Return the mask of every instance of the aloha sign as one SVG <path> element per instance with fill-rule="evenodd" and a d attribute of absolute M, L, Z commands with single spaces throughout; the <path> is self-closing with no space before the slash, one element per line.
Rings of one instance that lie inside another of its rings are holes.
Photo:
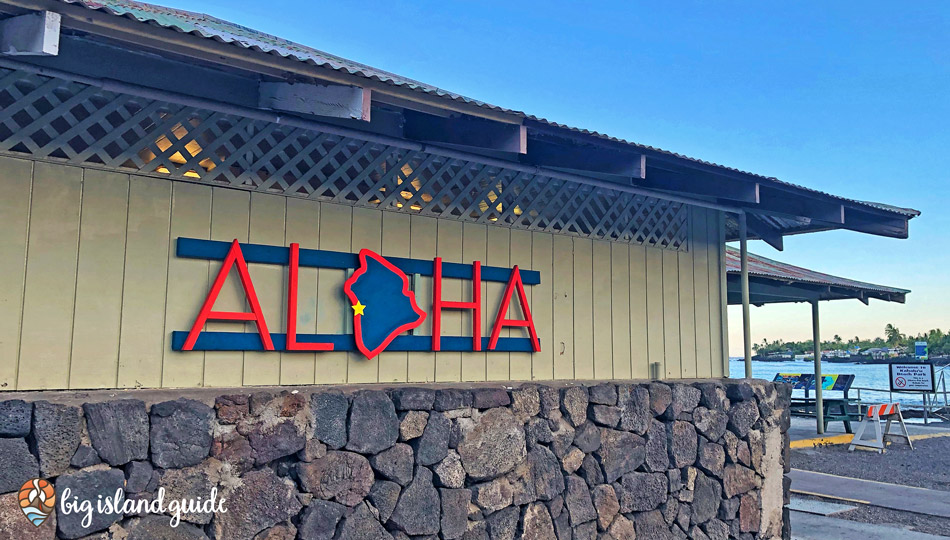
<path fill-rule="evenodd" d="M 384 351 L 540 351 L 540 345 L 524 287 L 540 283 L 540 273 L 512 268 L 484 266 L 478 260 L 470 264 L 447 263 L 438 257 L 433 260 L 386 257 L 365 248 L 357 254 L 320 250 L 302 249 L 295 243 L 287 247 L 178 238 L 175 250 L 179 257 L 224 261 L 189 331 L 172 332 L 172 348 L 182 351 L 213 350 L 243 350 L 299 352 L 358 350 L 369 359 Z M 330 268 L 354 271 L 344 283 L 342 292 L 349 303 L 353 332 L 349 334 L 298 334 L 298 276 L 300 267 Z M 281 265 L 288 268 L 286 299 L 287 321 L 284 334 L 271 332 L 264 315 L 248 269 L 248 263 Z M 248 312 L 216 311 L 214 305 L 232 269 L 236 270 L 249 307 Z M 488 337 L 482 335 L 482 285 L 484 281 L 505 282 L 505 288 Z M 442 315 L 445 310 L 472 310 L 472 330 L 470 336 L 442 336 Z M 472 297 L 470 301 L 451 301 L 443 299 L 442 288 L 444 278 L 471 281 Z M 418 306 L 411 276 L 432 276 L 432 302 L 429 311 Z M 258 333 L 207 331 L 203 330 L 209 320 L 254 323 Z M 517 297 L 523 318 L 508 318 L 508 309 L 513 297 Z M 501 330 L 507 327 L 524 329 L 526 337 L 501 337 Z M 431 336 L 419 335 L 415 332 L 427 318 L 431 318 Z"/>

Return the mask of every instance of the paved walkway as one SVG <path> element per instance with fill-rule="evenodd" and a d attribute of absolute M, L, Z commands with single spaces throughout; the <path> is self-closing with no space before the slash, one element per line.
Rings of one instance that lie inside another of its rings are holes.
<path fill-rule="evenodd" d="M 788 506 L 790 510 L 823 516 L 830 516 L 855 509 L 859 506 L 852 504 L 843 504 L 839 502 L 830 502 L 822 499 L 801 497 L 802 496 L 792 496 Z"/>
<path fill-rule="evenodd" d="M 792 481 L 792 492 L 805 495 L 814 495 L 829 498 L 942 517 L 950 518 L 950 492 L 927 489 L 858 479 L 797 469 L 793 469 L 788 475 Z"/>
<path fill-rule="evenodd" d="M 908 530 L 900 528 L 875 524 L 869 524 L 793 511 L 790 514 L 793 540 L 897 540 L 935 540 L 948 538 Z"/>
<path fill-rule="evenodd" d="M 821 435 L 817 434 L 816 422 L 813 418 L 792 417 L 789 432 L 792 448 L 801 448 L 831 444 L 849 444 L 854 436 L 846 433 L 842 422 L 831 422 L 826 432 Z M 905 422 L 912 439 L 917 440 L 936 437 L 950 437 L 950 424 L 944 423 L 933 423 L 926 425 L 919 423 Z M 900 427 L 893 424 L 891 429 L 893 433 L 900 433 Z M 852 426 L 855 431 L 859 422 L 852 422 Z M 866 433 L 865 439 L 872 435 Z"/>

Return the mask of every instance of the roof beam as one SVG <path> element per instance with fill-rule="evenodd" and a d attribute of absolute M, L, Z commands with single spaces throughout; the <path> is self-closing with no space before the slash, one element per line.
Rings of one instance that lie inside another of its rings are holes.
<path fill-rule="evenodd" d="M 414 140 L 451 146 L 491 150 L 516 154 L 525 154 L 528 149 L 526 128 L 522 125 L 502 123 L 466 116 L 458 117 L 442 117 L 411 110 L 405 110 L 405 123 L 403 129 L 404 136 Z"/>
<path fill-rule="evenodd" d="M 51 11 L 40 11 L 12 17 L 0 21 L 0 54 L 7 56 L 54 56 L 58 54 L 60 36 L 61 18 L 59 14 Z"/>
<path fill-rule="evenodd" d="M 783 240 L 783 236 L 780 231 L 775 229 L 754 214 L 747 214 L 747 225 L 750 231 L 778 251 L 783 251 L 784 247 Z"/>
<path fill-rule="evenodd" d="M 804 196 L 766 186 L 761 186 L 759 204 L 747 208 L 750 212 L 782 215 L 807 218 L 837 225 L 843 225 L 845 221 L 845 214 L 844 205 L 837 203 Z"/>
<path fill-rule="evenodd" d="M 730 177 L 705 173 L 655 168 L 649 164 L 648 165 L 646 177 L 637 181 L 637 185 L 647 188 L 680 192 L 754 204 L 759 202 L 759 183 L 738 180 Z"/>
<path fill-rule="evenodd" d="M 526 118 L 523 122 L 534 132 L 545 135 L 559 137 L 568 137 L 575 141 L 600 145 L 607 148 L 639 152 L 652 162 L 660 163 L 675 167 L 684 167 L 691 171 L 698 171 L 726 177 L 749 181 L 772 180 L 765 177 L 741 171 L 720 165 L 713 164 L 675 154 L 671 152 L 608 137 L 595 132 L 584 132 L 580 129 L 557 125 L 553 125 L 541 120 Z"/>
<path fill-rule="evenodd" d="M 791 282 L 755 276 L 750 276 L 750 297 L 759 301 L 754 303 L 764 304 L 786 302 L 824 301 L 836 299 L 842 299 L 859 298 L 860 291 L 840 288 L 833 290 L 830 286 L 797 282 Z M 728 276 L 728 293 L 730 298 L 739 299 L 739 275 L 731 272 Z M 737 299 L 736 304 L 742 301 Z"/>
<path fill-rule="evenodd" d="M 789 303 L 811 302 L 813 300 L 802 299 L 787 297 L 772 297 L 750 294 L 750 305 L 757 307 L 762 307 L 766 305 Z M 732 306 L 741 305 L 741 295 L 737 292 L 730 292 L 728 296 L 728 305 Z"/>
<path fill-rule="evenodd" d="M 890 216 L 876 215 L 850 208 L 845 208 L 846 228 L 861 232 L 883 236 L 904 239 L 908 238 L 908 218 L 903 218 Z"/>
<path fill-rule="evenodd" d="M 750 280 L 750 294 L 756 296 L 796 298 L 801 301 L 821 299 L 823 287 L 819 285 L 793 284 L 772 280 L 756 279 L 754 278 Z"/>
<path fill-rule="evenodd" d="M 261 82 L 259 86 L 259 106 L 266 109 L 320 116 L 370 121 L 371 90 L 355 86 L 331 84 L 320 84 L 273 82 Z"/>
<path fill-rule="evenodd" d="M 532 138 L 527 141 L 527 154 L 522 157 L 521 162 L 537 166 L 554 168 L 583 173 L 587 172 L 621 177 L 637 180 L 644 180 L 646 166 L 644 154 L 616 150 L 595 146 L 582 146 L 566 141 L 562 144 L 540 139 Z"/>
<path fill-rule="evenodd" d="M 865 304 L 869 304 L 869 299 L 876 298 L 885 301 L 904 303 L 906 298 L 906 294 L 834 286 L 814 283 L 796 282 L 758 276 L 750 276 L 750 295 L 752 304 L 761 304 L 785 302 L 800 302 L 816 300 L 822 301 L 842 299 L 856 299 Z M 741 303 L 739 287 L 739 273 L 730 271 L 727 275 L 727 291 L 730 305 Z"/>

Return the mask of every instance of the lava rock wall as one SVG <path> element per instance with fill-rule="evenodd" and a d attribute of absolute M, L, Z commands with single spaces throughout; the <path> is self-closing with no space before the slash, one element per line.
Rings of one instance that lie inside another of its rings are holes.
<path fill-rule="evenodd" d="M 692 382 L 549 384 L 401 387 L 381 389 L 310 387 L 305 389 L 221 395 L 211 401 L 183 398 L 150 403 L 135 399 L 90 400 L 80 406 L 42 401 L 0 401 L 0 537 L 129 540 L 152 538 L 254 540 L 326 539 L 355 540 L 425 538 L 450 540 L 736 538 L 787 538 L 789 387 L 761 381 L 704 380 Z M 168 516 L 95 513 L 86 527 L 81 514 L 53 515 L 39 528 L 31 526 L 20 512 L 16 492 L 25 481 L 36 476 L 52 480 L 60 497 L 67 486 L 73 495 L 94 501 L 121 490 L 126 499 L 153 501 L 162 488 L 164 501 L 207 498 L 215 488 L 227 512 L 193 508 L 181 513 L 181 523 L 172 529 Z"/>

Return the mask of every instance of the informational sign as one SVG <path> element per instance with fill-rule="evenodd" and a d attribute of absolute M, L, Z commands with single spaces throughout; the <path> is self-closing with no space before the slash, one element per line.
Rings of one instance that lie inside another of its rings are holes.
<path fill-rule="evenodd" d="M 927 361 L 929 356 L 928 351 L 928 343 L 925 341 L 919 341 L 915 343 L 915 359 L 922 361 Z"/>
<path fill-rule="evenodd" d="M 891 363 L 889 366 L 891 391 L 900 392 L 934 392 L 934 369 L 932 364 L 928 363 Z"/>
<path fill-rule="evenodd" d="M 369 360 L 383 351 L 470 351 L 535 352 L 540 350 L 540 343 L 533 321 L 525 287 L 540 283 L 540 273 L 512 268 L 484 266 L 478 261 L 468 264 L 448 263 L 437 257 L 433 260 L 386 257 L 366 248 L 356 253 L 303 249 L 293 242 L 289 247 L 220 242 L 178 237 L 176 249 L 179 257 L 224 261 L 189 331 L 172 331 L 172 348 L 181 351 L 281 351 L 286 352 L 359 351 Z M 342 292 L 350 304 L 340 316 L 352 317 L 352 334 L 297 334 L 298 292 L 299 267 L 330 268 L 354 272 L 345 281 Z M 286 329 L 284 333 L 273 332 L 264 318 L 247 263 L 287 266 Z M 232 269 L 237 270 L 250 312 L 214 311 L 214 305 Z M 482 281 L 505 283 L 505 288 L 487 336 L 482 328 Z M 470 335 L 442 336 L 442 317 L 445 310 L 472 310 Z M 442 298 L 443 279 L 458 279 L 470 282 L 472 300 L 452 301 Z M 232 321 L 240 324 L 253 323 L 257 333 L 205 331 L 207 321 Z M 418 306 L 412 276 L 431 276 L 430 305 Z M 431 335 L 420 335 L 415 332 L 426 319 L 431 320 Z M 521 318 L 509 318 L 508 311 L 513 299 L 520 309 Z M 524 337 L 500 336 L 508 328 L 520 329 Z"/>
<path fill-rule="evenodd" d="M 777 373 L 773 381 L 793 385 L 793 389 L 800 390 L 816 390 L 814 374 L 788 373 Z M 846 391 L 853 380 L 853 375 L 843 374 L 828 374 L 822 376 L 822 390 Z"/>

